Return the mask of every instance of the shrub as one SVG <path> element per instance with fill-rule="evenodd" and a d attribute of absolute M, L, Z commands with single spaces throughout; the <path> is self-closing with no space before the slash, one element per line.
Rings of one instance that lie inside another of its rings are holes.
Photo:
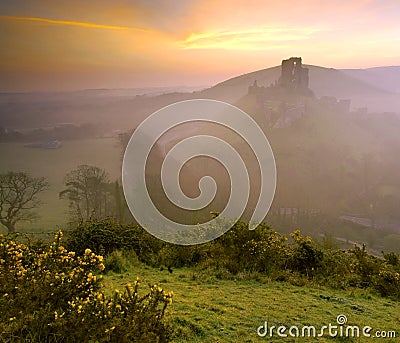
<path fill-rule="evenodd" d="M 320 250 L 309 236 L 303 237 L 299 229 L 289 235 L 294 239 L 295 243 L 292 254 L 289 264 L 292 269 L 299 272 L 304 275 L 313 276 L 317 274 L 322 266 L 323 256 L 324 258 L 323 252 Z"/>
<path fill-rule="evenodd" d="M 116 250 L 111 253 L 105 257 L 105 263 L 104 261 L 105 268 L 105 272 L 112 271 L 119 274 L 128 271 L 134 263 L 138 261 L 136 254 L 133 250 L 126 251 L 126 250 L 122 251 L 120 250 Z"/>
<path fill-rule="evenodd" d="M 250 255 L 248 260 L 251 265 L 250 268 L 251 269 L 270 274 L 278 270 L 284 269 L 289 253 L 288 249 L 285 243 L 288 239 L 286 237 L 272 230 L 264 231 L 258 238 L 250 240 L 244 244 Z"/>
<path fill-rule="evenodd" d="M 135 224 L 125 225 L 120 224 L 109 218 L 109 219 L 98 220 L 83 222 L 72 230 L 68 232 L 67 236 L 66 247 L 80 255 L 84 253 L 84 250 L 88 248 L 97 254 L 106 255 L 110 254 L 116 250 L 134 250 L 140 261 L 147 263 L 152 264 L 157 260 L 158 251 L 166 244 L 147 233 L 141 226 Z"/>
<path fill-rule="evenodd" d="M 350 268 L 351 262 L 351 255 L 347 251 L 343 251 L 338 249 L 330 248 L 326 248 L 322 251 L 324 252 L 323 258 L 322 265 L 318 272 L 317 276 L 320 283 L 331 287 L 337 289 L 344 289 L 357 282 L 353 281 L 359 277 L 352 273 Z"/>
<path fill-rule="evenodd" d="M 196 265 L 207 258 L 206 252 L 204 248 L 205 245 L 201 246 L 183 246 L 167 243 L 158 251 L 157 258 L 154 262 L 158 265 L 163 265 L 171 267 L 175 267 L 192 266 Z"/>
<path fill-rule="evenodd" d="M 228 232 L 214 241 L 210 242 L 207 247 L 203 247 L 207 250 L 208 258 L 215 260 L 217 265 L 225 266 L 230 272 L 235 273 L 242 271 L 259 271 L 264 272 L 276 262 L 279 266 L 279 257 L 276 253 L 284 244 L 284 237 L 274 231 L 263 223 L 254 230 L 249 230 L 248 225 L 242 221 L 238 221 Z M 273 252 L 274 248 L 277 251 Z"/>
<path fill-rule="evenodd" d="M 373 286 L 373 276 L 379 274 L 379 265 L 381 262 L 378 258 L 371 255 L 366 251 L 366 246 L 367 245 L 363 244 L 362 248 L 355 245 L 353 249 L 349 250 L 353 258 L 350 265 L 351 271 L 357 277 L 354 278 L 355 284 L 352 285 L 363 288 Z"/>
<path fill-rule="evenodd" d="M 54 241 L 46 250 L 32 249 L 28 244 L 20 243 L 13 237 L 0 235 L 0 338 L 4 341 L 19 341 L 27 339 L 38 341 L 54 342 L 59 341 L 72 342 L 93 340 L 98 342 L 151 341 L 167 342 L 170 335 L 170 329 L 163 321 L 166 306 L 171 302 L 172 294 L 166 292 L 154 285 L 147 294 L 139 296 L 139 281 L 135 282 L 133 286 L 128 285 L 124 293 L 116 292 L 113 298 L 106 298 L 99 273 L 104 269 L 103 257 L 95 254 L 88 248 L 80 257 L 62 246 L 62 233 L 58 232 Z"/>
<path fill-rule="evenodd" d="M 67 249 L 74 251 L 79 255 L 82 255 L 85 249 L 90 249 L 97 254 L 106 255 L 118 249 L 122 249 L 123 242 L 120 234 L 116 232 L 122 231 L 122 226 L 116 223 L 112 220 L 106 219 L 108 220 L 96 220 L 88 222 L 82 222 L 76 226 L 73 230 L 67 232 L 67 239 L 65 244 Z"/>
<path fill-rule="evenodd" d="M 378 274 L 373 276 L 373 283 L 375 288 L 379 293 L 380 295 L 385 296 L 390 296 L 395 298 L 400 299 L 400 273 L 390 264 L 385 262 L 381 264 L 380 269 Z"/>
<path fill-rule="evenodd" d="M 386 262 L 391 265 L 399 272 L 400 272 L 400 255 L 394 252 L 389 252 L 391 253 L 383 253 L 383 256 Z"/>

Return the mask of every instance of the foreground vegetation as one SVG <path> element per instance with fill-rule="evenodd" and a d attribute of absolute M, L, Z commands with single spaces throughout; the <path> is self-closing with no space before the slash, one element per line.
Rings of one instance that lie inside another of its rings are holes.
<path fill-rule="evenodd" d="M 105 296 L 100 272 L 104 270 L 103 257 L 95 254 L 87 248 L 81 256 L 76 256 L 75 252 L 66 250 L 61 241 L 62 233 L 58 232 L 52 245 L 46 246 L 34 245 L 21 243 L 11 237 L 0 236 L 0 340 L 7 342 L 78 342 L 84 341 L 109 342 L 167 342 L 170 335 L 170 330 L 163 320 L 165 310 L 173 295 L 165 292 L 156 285 L 151 286 L 148 292 L 139 291 L 140 282 L 136 280 L 131 284 L 126 284 L 124 292 L 116 291 L 110 296 Z"/>
<path fill-rule="evenodd" d="M 400 260 L 398 254 L 386 253 L 382 259 L 367 253 L 365 247 L 339 251 L 329 240 L 317 242 L 297 230 L 287 237 L 276 232 L 265 224 L 250 232 L 245 223 L 239 222 L 227 233 L 214 241 L 198 246 L 179 246 L 161 242 L 136 225 L 122 225 L 110 220 L 82 222 L 64 238 L 60 231 L 51 243 L 31 242 L 22 236 L 0 236 L 0 341 L 21 342 L 165 342 L 257 342 L 263 339 L 257 335 L 257 329 L 267 321 L 271 326 L 312 325 L 319 328 L 330 323 L 335 326 L 337 315 L 347 315 L 349 325 L 370 326 L 374 329 L 395 334 L 400 322 L 398 307 L 400 296 Z M 335 337 L 338 341 L 363 342 L 368 338 L 351 338 Z M 304 337 L 280 339 L 288 342 L 307 341 Z M 317 340 L 326 343 L 334 338 L 323 336 Z M 164 292 L 163 287 L 175 293 L 172 306 L 172 292 Z M 392 335 L 386 342 L 396 342 Z M 278 337 L 263 337 L 275 341 Z"/>

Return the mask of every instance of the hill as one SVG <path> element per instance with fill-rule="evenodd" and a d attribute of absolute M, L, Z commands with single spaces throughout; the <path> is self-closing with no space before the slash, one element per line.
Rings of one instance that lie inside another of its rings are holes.
<path fill-rule="evenodd" d="M 380 73 L 366 72 L 364 75 L 362 72 L 341 70 L 309 65 L 305 65 L 309 70 L 310 84 L 310 88 L 317 97 L 326 96 L 333 96 L 339 98 L 352 99 L 352 107 L 366 107 L 373 112 L 399 112 L 400 108 L 400 96 L 393 91 L 380 86 L 385 84 L 385 78 L 388 71 L 384 67 Z M 220 83 L 211 88 L 202 91 L 197 94 L 207 97 L 212 97 L 229 102 L 234 102 L 246 94 L 250 85 L 252 85 L 256 79 L 259 85 L 267 86 L 274 83 L 279 78 L 281 68 L 279 66 L 271 68 L 265 69 L 238 76 Z M 389 80 L 387 84 L 392 84 Z M 369 76 L 373 74 L 376 77 Z"/>

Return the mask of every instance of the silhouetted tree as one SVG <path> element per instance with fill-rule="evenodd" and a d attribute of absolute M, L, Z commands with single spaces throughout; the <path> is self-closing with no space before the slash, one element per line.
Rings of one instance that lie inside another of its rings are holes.
<path fill-rule="evenodd" d="M 101 219 L 114 214 L 115 202 L 113 195 L 113 185 L 109 180 L 109 175 L 105 170 L 95 166 L 84 165 L 80 165 L 77 169 L 70 172 L 66 175 L 65 180 L 66 189 L 59 193 L 60 198 L 64 198 L 69 200 L 73 218 L 79 221 L 83 221 L 91 219 Z"/>
<path fill-rule="evenodd" d="M 22 172 L 9 172 L 5 174 L 0 174 L 0 223 L 6 227 L 7 227 L 9 233 L 15 232 L 16 228 L 15 226 L 17 222 L 24 221 L 31 221 L 37 218 L 37 214 L 32 210 L 36 208 L 40 205 L 38 194 L 46 190 L 49 185 L 44 177 L 38 178 L 33 178 Z"/>

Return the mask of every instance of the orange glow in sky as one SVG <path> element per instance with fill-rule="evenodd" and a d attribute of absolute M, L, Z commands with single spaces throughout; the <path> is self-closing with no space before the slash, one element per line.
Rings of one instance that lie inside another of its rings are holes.
<path fill-rule="evenodd" d="M 304 63 L 337 68 L 359 68 L 400 64 L 400 2 L 396 0 L 333 0 L 328 2 L 321 0 L 306 0 L 291 4 L 267 0 L 222 0 L 218 1 L 204 0 L 175 1 L 171 0 L 147 0 L 87 1 L 16 0 L 0 3 L 0 39 L 2 47 L 0 54 L 0 91 L 70 90 L 88 88 L 113 88 L 184 85 L 210 85 L 240 74 L 278 65 L 282 59 L 292 56 L 302 56 Z"/>

